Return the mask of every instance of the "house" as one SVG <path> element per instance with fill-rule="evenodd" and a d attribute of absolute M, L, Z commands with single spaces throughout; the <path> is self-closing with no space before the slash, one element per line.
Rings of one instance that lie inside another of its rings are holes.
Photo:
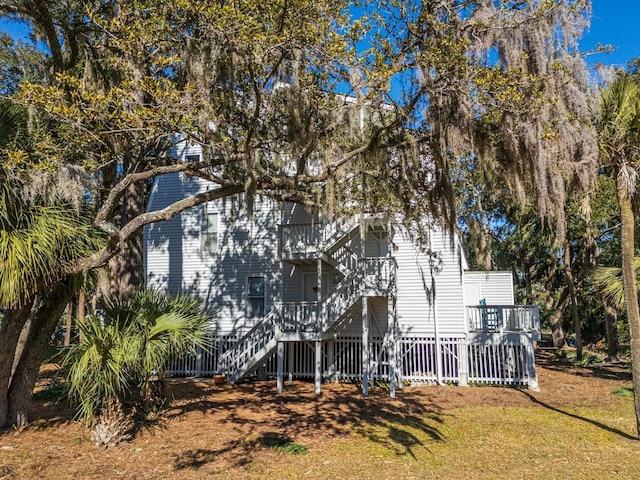
<path fill-rule="evenodd" d="M 255 373 L 276 376 L 279 390 L 283 390 L 285 378 L 312 378 L 319 393 L 322 381 L 362 381 L 365 395 L 372 381 L 388 383 L 392 394 L 402 383 L 488 383 L 522 385 L 538 389 L 534 361 L 534 342 L 539 339 L 539 318 L 537 306 L 515 306 L 511 273 L 505 272 L 469 272 L 459 239 L 438 228 L 431 229 L 429 255 L 422 252 L 402 229 L 392 228 L 375 217 L 330 222 L 296 204 L 283 204 L 262 196 L 255 199 L 253 218 L 248 219 L 241 195 L 195 207 L 169 221 L 149 225 L 144 229 L 146 286 L 175 292 L 186 291 L 200 296 L 212 316 L 211 326 L 215 341 L 215 350 L 179 360 L 171 369 L 173 374 L 200 375 L 224 372 L 232 383 Z M 157 177 L 150 200 L 150 209 L 159 209 L 186 196 L 207 190 L 207 181 L 180 174 Z M 176 154 L 183 157 L 199 154 L 196 148 L 183 145 Z"/>

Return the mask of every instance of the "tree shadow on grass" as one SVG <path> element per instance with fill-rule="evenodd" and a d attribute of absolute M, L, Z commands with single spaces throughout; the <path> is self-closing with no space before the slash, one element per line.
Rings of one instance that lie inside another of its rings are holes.
<path fill-rule="evenodd" d="M 636 437 L 617 429 L 595 420 L 565 411 L 541 401 L 525 390 L 521 390 L 521 393 L 527 397 L 534 403 L 550 410 L 567 416 L 575 419 L 580 420 L 617 435 L 623 438 L 631 440 L 638 440 Z"/>
<path fill-rule="evenodd" d="M 561 350 L 548 348 L 544 349 L 539 349 L 536 356 L 536 365 L 550 370 L 562 372 L 585 377 L 592 377 L 611 380 L 632 381 L 632 374 L 627 368 L 628 364 L 624 363 L 611 363 L 597 362 L 585 365 L 582 365 L 575 360 L 567 358 L 566 354 Z"/>
<path fill-rule="evenodd" d="M 175 393 L 175 404 L 168 413 L 168 422 L 194 411 L 210 416 L 211 422 L 222 426 L 227 434 L 216 439 L 217 448 L 205 451 L 197 449 L 186 451 L 175 459 L 176 468 L 195 467 L 228 452 L 237 466 L 251 462 L 256 452 L 270 447 L 264 439 L 275 438 L 305 446 L 329 439 L 355 434 L 379 445 L 398 457 L 406 455 L 415 458 L 417 449 L 428 449 L 429 441 L 446 441 L 440 429 L 445 416 L 440 406 L 426 401 L 415 392 L 399 391 L 396 399 L 389 398 L 387 389 L 373 388 L 369 396 L 363 397 L 355 385 L 338 385 L 325 388 L 320 395 L 314 395 L 312 383 L 298 382 L 286 386 L 282 395 L 276 392 L 275 382 L 255 382 L 223 387 L 217 396 L 213 387 L 194 384 L 187 386 L 186 397 L 181 389 Z"/>

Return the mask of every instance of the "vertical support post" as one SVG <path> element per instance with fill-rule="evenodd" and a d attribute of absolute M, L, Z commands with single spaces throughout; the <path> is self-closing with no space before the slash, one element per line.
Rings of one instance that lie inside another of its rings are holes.
<path fill-rule="evenodd" d="M 464 339 L 459 339 L 458 344 L 458 375 L 459 379 L 458 384 L 460 386 L 468 386 L 468 379 L 469 375 L 468 368 L 468 356 L 469 340 L 466 335 Z"/>
<path fill-rule="evenodd" d="M 202 348 L 198 347 L 196 350 L 196 358 L 195 373 L 195 377 L 201 377 L 202 375 L 202 355 L 203 353 Z"/>
<path fill-rule="evenodd" d="M 525 335 L 521 335 L 521 339 L 525 339 L 526 345 L 525 347 L 526 351 L 526 358 L 528 378 L 529 381 L 528 388 L 533 391 L 540 391 L 538 383 L 537 375 L 535 367 L 535 353 L 533 345 L 533 342 L 529 336 Z"/>
<path fill-rule="evenodd" d="M 395 399 L 396 393 L 395 394 L 396 386 L 396 343 L 397 339 L 395 327 L 394 302 L 394 297 L 390 294 L 388 297 L 387 314 L 387 327 L 390 331 L 390 338 L 387 355 L 388 355 L 388 367 L 389 387 L 390 397 Z"/>
<path fill-rule="evenodd" d="M 336 375 L 335 356 L 335 340 L 330 340 L 326 342 L 327 360 L 327 372 L 329 380 L 332 383 L 337 381 Z"/>
<path fill-rule="evenodd" d="M 443 385 L 443 372 L 442 359 L 443 353 L 439 331 L 438 315 L 437 313 L 435 293 L 435 286 L 432 290 L 431 297 L 434 320 L 435 353 L 436 373 L 436 380 L 439 385 Z"/>
<path fill-rule="evenodd" d="M 278 340 L 277 345 L 277 389 L 278 393 L 282 393 L 284 384 L 284 342 Z"/>
<path fill-rule="evenodd" d="M 322 306 L 321 302 L 322 298 L 322 260 L 319 255 L 317 262 L 317 305 L 315 311 L 316 331 L 318 334 L 322 334 L 324 329 L 322 326 L 324 323 L 322 316 Z M 320 255 L 320 252 L 317 253 Z"/>
<path fill-rule="evenodd" d="M 316 340 L 315 345 L 315 379 L 314 383 L 315 389 L 315 394 L 321 394 L 322 366 L 322 340 Z"/>
<path fill-rule="evenodd" d="M 362 379 L 363 377 L 362 392 L 364 396 L 368 395 L 369 371 L 370 356 L 369 351 L 369 328 L 368 305 L 368 297 L 364 296 L 362 298 Z"/>
<path fill-rule="evenodd" d="M 289 342 L 288 361 L 288 382 L 290 386 L 292 383 L 293 372 L 295 367 L 295 356 L 296 350 L 300 344 L 296 342 Z"/>

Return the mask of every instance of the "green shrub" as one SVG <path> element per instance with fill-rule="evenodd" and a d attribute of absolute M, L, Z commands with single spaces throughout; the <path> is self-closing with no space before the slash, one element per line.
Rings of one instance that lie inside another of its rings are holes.
<path fill-rule="evenodd" d="M 131 299 L 106 302 L 99 308 L 100 315 L 93 314 L 80 324 L 80 341 L 72 346 L 63 360 L 70 398 L 78 403 L 78 416 L 90 420 L 98 416 L 105 407 L 114 403 L 133 404 L 136 410 L 145 411 L 156 402 L 153 397 L 159 393 L 156 387 L 173 358 L 199 347 L 206 348 L 207 318 L 201 311 L 199 300 L 185 295 L 174 297 L 154 291 L 145 290 L 135 293 Z"/>

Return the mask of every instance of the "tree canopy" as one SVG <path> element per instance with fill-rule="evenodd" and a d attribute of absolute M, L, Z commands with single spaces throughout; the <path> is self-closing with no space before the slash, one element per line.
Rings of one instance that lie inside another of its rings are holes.
<path fill-rule="evenodd" d="M 565 188 L 571 184 L 591 185 L 598 148 L 588 106 L 589 84 L 586 67 L 579 54 L 576 40 L 589 21 L 590 4 L 587 0 L 475 1 L 469 0 L 375 1 L 359 6 L 345 0 L 206 1 L 162 0 L 63 0 L 58 2 L 0 1 L 0 14 L 27 22 L 35 39 L 45 42 L 42 62 L 22 61 L 41 68 L 0 70 L 10 81 L 3 92 L 28 112 L 24 142 L 7 142 L 0 152 L 3 174 L 20 186 L 21 201 L 51 205 L 61 201 L 88 214 L 88 222 L 105 240 L 92 251 L 69 257 L 62 270 L 68 276 L 110 263 L 113 290 L 124 294 L 141 282 L 141 226 L 165 220 L 197 204 L 242 193 L 250 212 L 255 194 L 323 209 L 328 215 L 373 212 L 421 226 L 427 218 L 454 229 L 456 221 L 454 175 L 462 160 L 473 158 L 478 172 L 494 172 L 522 206 L 532 203 L 526 192 L 534 192 L 536 213 L 546 221 L 555 221 L 559 237 L 564 235 Z M 155 177 L 178 172 L 208 180 L 211 188 L 156 211 L 146 211 L 148 185 Z M 183 161 L 172 154 L 180 140 L 200 144 L 203 154 L 199 161 Z M 22 58 L 31 58 L 32 51 L 12 49 Z M 33 297 L 25 296 L 19 307 L 29 309 Z M 55 287 L 46 281 L 38 287 L 43 293 Z M 13 356 L 11 341 L 2 346 Z"/>

